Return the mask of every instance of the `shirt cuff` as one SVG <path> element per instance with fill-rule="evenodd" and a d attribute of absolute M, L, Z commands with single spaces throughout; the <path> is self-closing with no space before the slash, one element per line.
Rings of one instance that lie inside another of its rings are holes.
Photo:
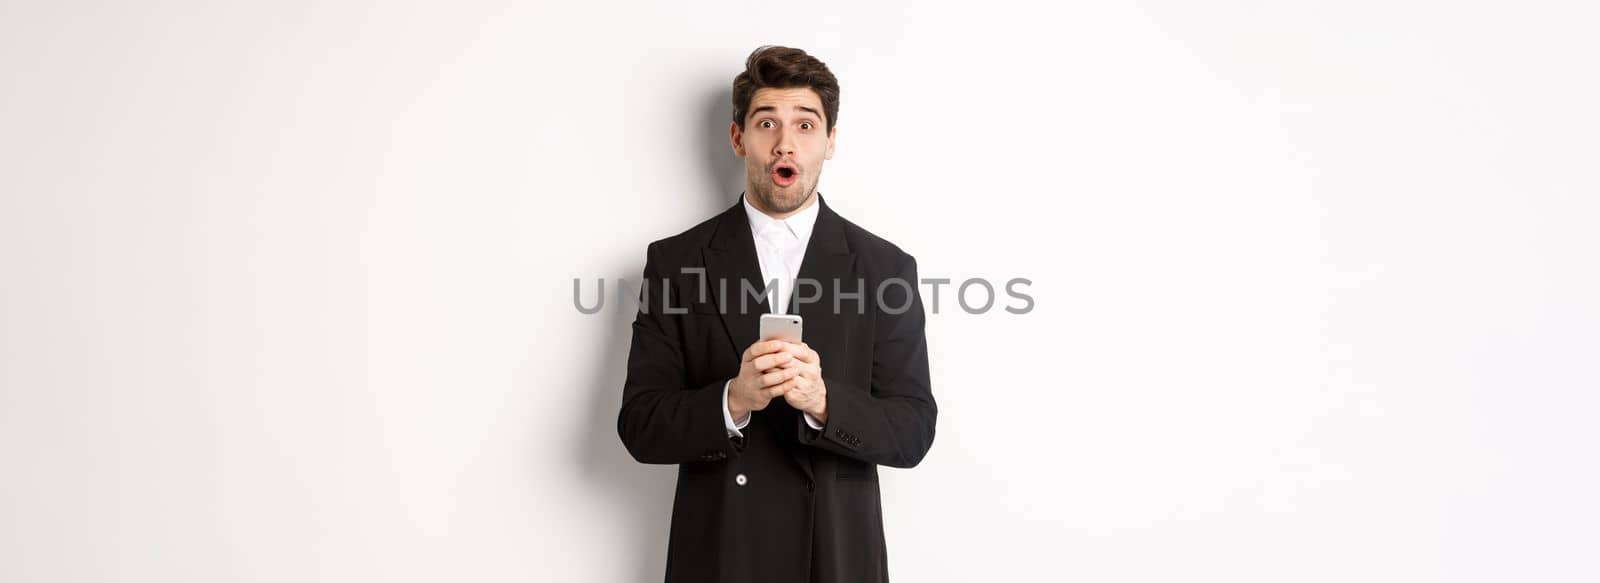
<path fill-rule="evenodd" d="M 809 413 L 803 413 L 804 420 L 811 428 L 820 431 L 823 429 L 823 424 L 819 422 Z"/>
<path fill-rule="evenodd" d="M 731 385 L 731 379 L 725 383 L 721 401 L 721 408 L 727 434 L 730 438 L 735 437 L 744 438 L 740 430 L 748 425 L 751 416 L 748 412 L 741 421 L 737 423 L 732 419 L 728 407 L 728 395 Z"/>

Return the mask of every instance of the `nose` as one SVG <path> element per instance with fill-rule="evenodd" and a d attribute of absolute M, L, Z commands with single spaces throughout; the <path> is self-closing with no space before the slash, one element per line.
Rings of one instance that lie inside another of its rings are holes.
<path fill-rule="evenodd" d="M 795 151 L 795 147 L 791 137 L 791 133 L 780 128 L 774 147 L 774 154 L 780 158 L 791 156 Z"/>

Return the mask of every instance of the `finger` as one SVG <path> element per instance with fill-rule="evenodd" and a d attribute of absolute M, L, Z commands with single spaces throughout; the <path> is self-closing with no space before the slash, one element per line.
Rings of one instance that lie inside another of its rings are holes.
<path fill-rule="evenodd" d="M 819 359 L 817 353 L 804 343 L 792 343 L 785 346 L 785 351 L 791 354 L 797 359 L 806 362 L 817 363 Z"/>
<path fill-rule="evenodd" d="M 794 356 L 786 352 L 776 352 L 757 357 L 752 363 L 752 366 L 758 370 L 766 371 L 780 366 L 793 360 Z"/>
<path fill-rule="evenodd" d="M 752 343 L 746 352 L 747 360 L 752 360 L 763 355 L 779 352 L 784 349 L 785 342 L 778 340 L 768 340 Z"/>
<path fill-rule="evenodd" d="M 801 376 L 814 379 L 820 379 L 820 367 L 816 365 L 807 363 L 799 360 L 792 360 L 779 366 L 778 369 L 798 369 Z"/>
<path fill-rule="evenodd" d="M 804 362 L 791 356 L 789 359 L 779 364 L 776 368 L 782 369 L 793 368 L 798 368 L 808 366 Z"/>
<path fill-rule="evenodd" d="M 758 350 L 761 343 L 757 342 L 758 343 L 753 343 L 741 354 L 741 362 L 750 362 L 763 353 Z"/>
<path fill-rule="evenodd" d="M 768 399 L 774 398 L 785 395 L 792 387 L 792 381 L 787 381 L 778 385 L 761 389 L 761 393 Z"/>
<path fill-rule="evenodd" d="M 777 369 L 760 376 L 760 382 L 763 387 L 771 387 L 794 378 L 799 372 L 793 369 Z"/>

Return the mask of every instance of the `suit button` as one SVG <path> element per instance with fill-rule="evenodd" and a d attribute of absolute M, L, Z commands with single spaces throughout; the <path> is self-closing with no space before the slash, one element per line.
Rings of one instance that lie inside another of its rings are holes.
<path fill-rule="evenodd" d="M 810 482 L 808 481 L 806 486 L 808 492 L 813 492 L 814 490 L 814 482 Z"/>
<path fill-rule="evenodd" d="M 747 478 L 743 473 L 736 475 L 735 480 L 736 484 L 740 486 L 745 486 L 747 482 Z"/>

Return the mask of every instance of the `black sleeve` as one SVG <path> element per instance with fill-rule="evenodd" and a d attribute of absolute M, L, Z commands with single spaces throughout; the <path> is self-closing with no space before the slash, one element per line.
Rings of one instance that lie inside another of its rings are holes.
<path fill-rule="evenodd" d="M 672 281 L 663 273 L 659 247 L 653 243 L 648 250 L 641 291 L 640 310 L 632 326 L 632 338 L 622 402 L 617 421 L 618 434 L 629 453 L 641 463 L 672 464 L 723 459 L 738 454 L 737 444 L 729 439 L 721 412 L 725 378 L 704 386 L 686 387 L 679 327 L 681 315 L 667 313 L 661 289 Z M 675 301 L 674 309 L 682 309 L 681 301 Z"/>
<path fill-rule="evenodd" d="M 925 317 L 919 291 L 915 259 L 907 256 L 894 277 L 909 285 L 890 284 L 884 287 L 882 304 L 872 307 L 878 312 L 873 333 L 871 387 L 858 387 L 828 376 L 827 363 L 823 363 L 823 376 L 827 391 L 828 419 L 819 433 L 800 420 L 800 439 L 804 443 L 848 457 L 885 466 L 908 468 L 916 466 L 930 449 L 934 439 L 937 409 L 931 390 L 925 334 Z M 906 306 L 908 299 L 911 307 L 897 314 L 885 309 Z"/>

